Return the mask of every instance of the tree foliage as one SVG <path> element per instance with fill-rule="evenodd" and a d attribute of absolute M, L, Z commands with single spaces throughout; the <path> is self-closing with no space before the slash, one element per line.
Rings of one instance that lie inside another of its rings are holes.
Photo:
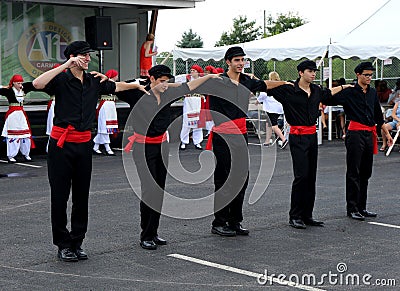
<path fill-rule="evenodd" d="M 265 36 L 264 37 L 272 36 L 289 30 L 307 23 L 307 21 L 302 19 L 297 13 L 295 14 L 292 12 L 290 12 L 286 14 L 278 14 L 276 18 L 273 18 L 272 15 L 269 15 L 266 20 L 267 24 L 266 27 L 267 31 Z"/>
<path fill-rule="evenodd" d="M 215 45 L 216 47 L 225 45 L 229 45 L 234 44 L 246 42 L 258 39 L 262 34 L 261 26 L 255 27 L 256 21 L 248 21 L 246 16 L 240 16 L 233 19 L 233 29 L 229 32 L 223 32 L 221 36 L 219 41 L 217 41 Z"/>
<path fill-rule="evenodd" d="M 189 31 L 183 33 L 182 36 L 181 40 L 176 44 L 177 47 L 184 48 L 202 48 L 203 46 L 203 41 L 201 37 L 196 34 L 198 33 L 193 32 L 191 28 L 190 27 Z"/>

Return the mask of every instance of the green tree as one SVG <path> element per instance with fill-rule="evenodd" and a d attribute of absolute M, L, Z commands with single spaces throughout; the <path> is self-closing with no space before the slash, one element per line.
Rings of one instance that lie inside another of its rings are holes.
<path fill-rule="evenodd" d="M 246 16 L 240 16 L 233 19 L 233 29 L 229 32 L 223 32 L 221 36 L 219 41 L 217 41 L 215 45 L 216 47 L 225 45 L 229 45 L 234 44 L 246 42 L 258 39 L 262 35 L 261 26 L 255 27 L 256 21 L 248 21 Z"/>
<path fill-rule="evenodd" d="M 189 31 L 183 33 L 181 39 L 176 45 L 181 48 L 202 48 L 203 46 L 203 42 L 201 37 L 196 34 L 198 33 L 193 32 L 191 28 L 190 27 Z"/>
<path fill-rule="evenodd" d="M 268 16 L 266 21 L 267 23 L 266 28 L 268 32 L 263 36 L 266 37 L 276 35 L 307 23 L 307 21 L 302 19 L 297 13 L 295 15 L 292 11 L 287 14 L 278 14 L 276 18 L 273 18 L 271 14 Z"/>

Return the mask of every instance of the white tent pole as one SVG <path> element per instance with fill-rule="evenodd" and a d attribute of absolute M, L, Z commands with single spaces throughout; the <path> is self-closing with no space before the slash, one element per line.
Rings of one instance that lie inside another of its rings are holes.
<path fill-rule="evenodd" d="M 175 77 L 176 73 L 176 61 L 177 60 L 173 59 L 173 74 Z"/>
<path fill-rule="evenodd" d="M 343 63 L 343 76 L 346 81 L 346 61 L 344 58 Z"/>
<path fill-rule="evenodd" d="M 381 80 L 383 80 L 383 76 L 384 66 L 384 62 L 385 61 L 381 60 Z"/>
<path fill-rule="evenodd" d="M 332 139 L 332 106 L 328 106 L 329 113 L 328 118 L 328 140 L 331 141 Z M 332 57 L 329 57 L 329 87 L 331 90 L 332 86 Z"/>

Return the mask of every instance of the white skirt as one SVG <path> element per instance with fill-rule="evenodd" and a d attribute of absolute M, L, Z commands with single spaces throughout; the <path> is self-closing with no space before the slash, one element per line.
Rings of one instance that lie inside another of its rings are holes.
<path fill-rule="evenodd" d="M 13 112 L 9 115 L 5 121 L 4 128 L 3 126 L 2 136 L 9 138 L 26 138 L 31 137 L 30 130 L 28 124 L 27 118 L 26 118 L 24 113 L 22 110 L 18 110 Z"/>

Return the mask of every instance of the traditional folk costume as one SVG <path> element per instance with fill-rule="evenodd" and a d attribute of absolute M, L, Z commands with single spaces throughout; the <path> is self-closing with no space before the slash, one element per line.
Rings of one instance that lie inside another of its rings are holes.
<path fill-rule="evenodd" d="M 192 129 L 192 136 L 193 142 L 196 148 L 202 150 L 201 143 L 203 140 L 203 131 L 202 129 L 205 125 L 205 120 L 199 117 L 206 117 L 201 115 L 202 107 L 204 110 L 204 104 L 205 96 L 198 94 L 191 94 L 185 96 L 183 104 L 183 118 L 182 127 L 180 135 L 181 143 L 180 149 L 184 150 L 189 143 L 189 134 Z M 197 65 L 193 65 L 191 69 L 196 70 L 199 74 L 203 74 L 203 71 L 201 67 Z M 187 81 L 193 80 L 193 76 L 187 75 Z"/>
<path fill-rule="evenodd" d="M 133 156 L 139 176 L 141 184 L 141 195 L 140 210 L 141 220 L 140 224 L 142 230 L 140 235 L 141 245 L 144 248 L 151 248 L 146 246 L 146 243 L 154 241 L 158 238 L 158 228 L 163 200 L 169 155 L 169 147 L 167 141 L 167 129 L 171 122 L 171 113 L 170 104 L 180 97 L 189 93 L 189 89 L 186 83 L 182 83 L 180 87 L 169 88 L 165 91 L 160 93 L 161 104 L 158 104 L 149 84 L 146 88 L 152 94 L 149 96 L 142 93 L 144 92 L 134 89 L 125 91 L 124 94 L 117 93 L 117 96 L 127 100 L 133 109 L 131 121 L 134 132 L 125 148 L 126 153 L 133 149 Z M 172 78 L 169 68 L 163 65 L 157 65 L 150 69 L 149 73 L 156 78 L 163 76 L 168 76 Z"/>
<path fill-rule="evenodd" d="M 373 155 L 378 153 L 377 130 L 381 128 L 384 121 L 378 96 L 376 90 L 368 85 L 365 92 L 357 82 L 354 86 L 341 91 L 333 96 L 336 103 L 342 105 L 347 117 L 350 121 L 345 139 L 345 143 L 347 152 L 346 157 L 346 163 L 347 167 L 346 176 L 346 204 L 347 215 L 354 219 L 364 220 L 364 217 L 374 217 L 378 214 L 367 211 L 367 199 L 368 181 L 372 174 L 373 162 Z M 365 70 L 375 70 L 371 62 L 362 62 L 355 68 L 354 72 L 360 74 Z"/>
<path fill-rule="evenodd" d="M 102 95 L 100 101 L 97 108 L 96 115 L 98 123 L 97 134 L 94 139 L 94 147 L 93 149 L 96 154 L 103 154 L 99 149 L 100 144 L 104 144 L 106 151 L 107 155 L 115 155 L 110 146 L 110 134 L 118 134 L 118 124 L 116 104 L 116 95 Z M 111 81 L 115 81 L 118 77 L 118 73 L 116 70 L 110 69 L 105 74 Z"/>
<path fill-rule="evenodd" d="M 330 90 L 311 83 L 310 86 L 310 97 L 304 90 L 299 87 L 299 80 L 295 80 L 294 85 L 283 85 L 267 91 L 271 95 L 282 104 L 286 119 L 290 126 L 290 132 L 289 143 L 293 165 L 294 179 L 292 184 L 291 197 L 291 204 L 289 214 L 289 221 L 293 227 L 301 228 L 305 228 L 305 224 L 323 225 L 323 222 L 317 222 L 313 220 L 313 211 L 316 194 L 316 179 L 318 148 L 316 129 L 316 122 L 319 115 L 319 106 L 320 102 L 331 105 L 337 105 L 332 103 L 332 96 Z M 317 70 L 315 62 L 307 60 L 298 65 L 298 70 L 303 71 L 306 69 Z M 298 226 L 297 222 L 300 222 Z"/>
<path fill-rule="evenodd" d="M 88 202 L 92 168 L 92 153 L 91 128 L 96 116 L 96 107 L 99 94 L 111 94 L 115 92 L 116 86 L 114 82 L 107 81 L 100 83 L 100 79 L 84 71 L 82 81 L 74 76 L 69 68 L 55 76 L 42 90 L 51 96 L 55 96 L 56 102 L 54 110 L 54 124 L 52 128 L 48 151 L 48 174 L 51 192 L 51 217 L 53 242 L 59 249 L 59 257 L 62 250 L 79 250 L 86 235 L 88 222 Z M 87 43 L 82 41 L 74 41 L 66 49 L 64 54 L 67 59 L 71 55 L 85 54 L 93 51 Z M 67 203 L 72 189 L 71 231 L 67 229 Z"/>
<path fill-rule="evenodd" d="M 214 81 L 220 84 L 213 86 L 212 91 L 220 90 L 218 96 L 210 96 L 210 109 L 215 125 L 210 134 L 207 144 L 206 149 L 212 149 L 216 158 L 216 166 L 214 174 L 215 195 L 214 202 L 214 219 L 212 223 L 213 227 L 228 227 L 234 230 L 239 228 L 243 230 L 238 233 L 248 235 L 248 231 L 241 228 L 240 224 L 243 219 L 243 215 L 242 210 L 245 192 L 248 184 L 248 159 L 246 117 L 250 96 L 257 91 L 266 91 L 266 85 L 264 81 L 252 79 L 246 74 L 240 74 L 239 85 L 235 84 L 230 80 L 228 74 L 222 73 L 223 81 Z M 220 98 L 219 96 L 223 96 L 228 99 Z"/>
<path fill-rule="evenodd" d="M 116 99 L 116 95 L 102 95 L 101 99 L 96 112 L 98 123 L 97 134 L 93 140 L 95 144 L 93 149 L 96 154 L 102 154 L 98 147 L 102 144 L 104 144 L 106 151 L 107 155 L 115 155 L 110 146 L 110 135 L 118 133 L 118 123 L 116 105 L 115 103 Z"/>
<path fill-rule="evenodd" d="M 24 94 L 34 90 L 32 83 L 23 83 L 21 90 L 17 90 L 13 85 L 14 82 L 23 82 L 23 79 L 21 75 L 15 75 L 11 78 L 8 88 L 0 88 L 0 95 L 7 97 L 9 104 L 9 109 L 5 116 L 5 122 L 2 133 L 2 136 L 6 138 L 7 148 L 7 155 L 9 163 L 15 163 L 16 161 L 15 157 L 20 150 L 26 161 L 30 161 L 30 149 L 35 147 L 34 143 L 32 140 L 32 133 L 27 115 L 23 108 Z"/>

